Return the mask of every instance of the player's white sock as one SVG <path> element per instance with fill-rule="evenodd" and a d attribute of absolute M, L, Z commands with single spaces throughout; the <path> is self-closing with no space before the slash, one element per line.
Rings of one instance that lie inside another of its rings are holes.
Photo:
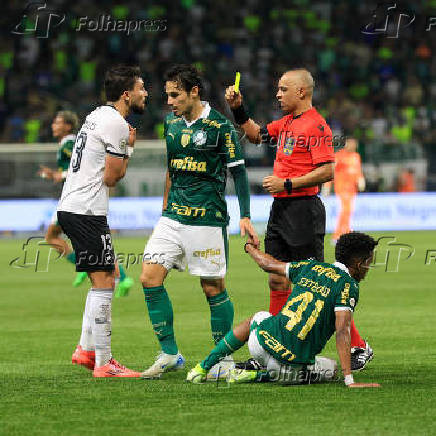
<path fill-rule="evenodd" d="M 83 350 L 88 351 L 94 350 L 95 346 L 92 334 L 92 330 L 90 313 L 91 309 L 91 295 L 92 287 L 88 294 L 86 299 L 85 308 L 83 313 L 82 330 L 81 335 L 79 343 Z"/>
<path fill-rule="evenodd" d="M 92 333 L 95 344 L 95 366 L 98 367 L 102 366 L 108 363 L 111 358 L 111 307 L 113 292 L 113 288 L 94 288 L 90 291 L 91 299 L 91 313 Z"/>

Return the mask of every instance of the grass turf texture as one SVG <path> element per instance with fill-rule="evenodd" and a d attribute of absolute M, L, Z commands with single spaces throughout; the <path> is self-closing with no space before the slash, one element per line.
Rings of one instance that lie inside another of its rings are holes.
<path fill-rule="evenodd" d="M 242 435 L 286 434 L 318 434 L 389 435 L 434 434 L 436 391 L 434 335 L 436 296 L 434 283 L 436 264 L 425 265 L 426 250 L 436 248 L 433 232 L 392 232 L 398 243 L 411 244 L 415 249 L 414 257 L 400 262 L 399 272 L 385 272 L 383 267 L 372 270 L 361 286 L 361 297 L 355 317 L 358 328 L 375 349 L 375 358 L 364 372 L 355 375 L 356 381 L 383 383 L 380 390 L 348 390 L 341 384 L 283 387 L 270 384 L 229 386 L 224 383 L 195 386 L 185 383 L 186 371 L 168 374 L 161 380 L 93 379 L 89 371 L 71 364 L 71 355 L 79 338 L 83 306 L 88 284 L 74 290 L 71 285 L 74 275 L 72 265 L 60 259 L 51 265 L 48 273 L 36 273 L 31 269 L 17 269 L 8 266 L 10 260 L 21 255 L 22 240 L 3 240 L 0 245 L 1 273 L 1 407 L 0 411 L 1 433 L 7 435 L 75 435 L 82 434 L 169 435 L 231 434 Z M 142 370 L 153 362 L 158 346 L 151 329 L 141 288 L 138 282 L 140 268 L 137 264 L 127 271 L 137 282 L 129 297 L 113 301 L 113 356 L 132 369 Z M 172 272 L 166 283 L 174 307 L 176 338 L 190 370 L 212 347 L 209 323 L 209 310 L 197 279 L 185 273 Z M 230 242 L 230 269 L 227 279 L 227 288 L 235 305 L 235 323 L 268 306 L 267 276 L 243 253 L 240 237 L 231 237 Z M 117 252 L 142 253 L 144 241 L 139 238 L 119 238 L 114 236 Z M 336 358 L 334 337 L 323 354 Z M 326 260 L 333 261 L 333 250 L 326 237 Z M 246 359 L 249 353 L 245 347 L 236 354 L 237 359 Z"/>

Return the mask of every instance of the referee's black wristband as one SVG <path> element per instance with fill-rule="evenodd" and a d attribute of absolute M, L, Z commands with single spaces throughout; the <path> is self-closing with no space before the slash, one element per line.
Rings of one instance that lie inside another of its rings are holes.
<path fill-rule="evenodd" d="M 238 125 L 241 125 L 247 122 L 249 119 L 250 118 L 245 109 L 242 103 L 238 108 L 234 109 L 231 109 L 235 120 Z"/>
<path fill-rule="evenodd" d="M 284 186 L 288 194 L 291 194 L 292 190 L 292 183 L 291 179 L 287 178 L 284 183 Z"/>

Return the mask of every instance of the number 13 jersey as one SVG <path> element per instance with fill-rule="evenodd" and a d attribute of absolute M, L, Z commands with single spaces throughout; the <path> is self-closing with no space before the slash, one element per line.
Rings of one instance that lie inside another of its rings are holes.
<path fill-rule="evenodd" d="M 69 212 L 76 214 L 106 216 L 108 212 L 108 206 L 109 188 L 103 183 L 106 154 L 121 158 L 125 157 L 129 136 L 129 129 L 128 124 L 118 111 L 113 106 L 105 105 L 97 108 L 87 116 L 77 135 L 68 171 L 57 210 Z"/>

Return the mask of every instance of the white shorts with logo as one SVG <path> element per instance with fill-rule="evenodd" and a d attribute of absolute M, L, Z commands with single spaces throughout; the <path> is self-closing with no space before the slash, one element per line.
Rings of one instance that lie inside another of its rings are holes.
<path fill-rule="evenodd" d="M 248 341 L 249 352 L 254 359 L 266 368 L 272 381 L 289 384 L 300 384 L 307 383 L 307 371 L 310 371 L 310 383 L 330 381 L 336 379 L 337 371 L 337 364 L 335 360 L 320 356 L 315 356 L 315 363 L 312 365 L 286 365 L 278 361 L 263 348 L 259 342 L 256 331 L 256 325 L 260 324 L 263 320 L 272 316 L 270 312 L 262 311 L 255 314 L 251 322 L 251 330 Z"/>
<path fill-rule="evenodd" d="M 196 226 L 186 225 L 166 217 L 161 217 L 154 229 L 152 234 L 145 247 L 144 251 L 143 262 L 154 263 L 159 263 L 169 271 L 173 268 L 183 271 L 188 267 L 190 274 L 207 278 L 221 278 L 225 276 L 227 264 L 226 260 L 227 246 L 227 228 L 211 226 Z"/>

